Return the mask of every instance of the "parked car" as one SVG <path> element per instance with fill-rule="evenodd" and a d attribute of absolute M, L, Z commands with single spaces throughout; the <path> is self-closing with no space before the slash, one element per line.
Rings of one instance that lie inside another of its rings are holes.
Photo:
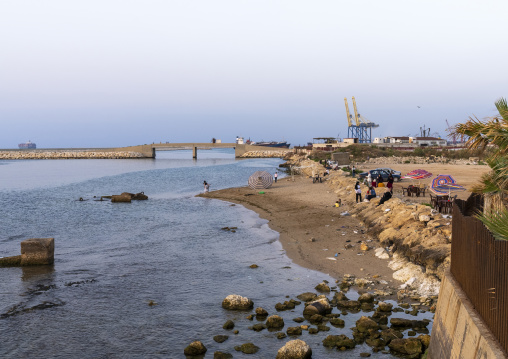
<path fill-rule="evenodd" d="M 388 172 L 390 172 L 394 175 L 399 175 L 397 176 L 401 177 L 401 173 L 400 171 L 396 171 L 390 168 L 377 168 L 374 170 L 380 170 Z"/>
<path fill-rule="evenodd" d="M 359 178 L 363 180 L 364 179 L 368 176 L 368 172 L 369 174 L 370 172 L 372 179 L 377 179 L 380 173 L 385 183 L 388 179 L 390 173 L 387 171 L 383 169 L 375 169 L 367 172 L 364 172 L 359 174 Z M 400 172 L 396 173 L 393 173 L 392 176 L 393 176 L 395 181 L 401 181 L 401 177 Z"/>

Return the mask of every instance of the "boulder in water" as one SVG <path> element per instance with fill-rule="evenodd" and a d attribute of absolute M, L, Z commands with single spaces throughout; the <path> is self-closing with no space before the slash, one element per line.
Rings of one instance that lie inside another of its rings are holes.
<path fill-rule="evenodd" d="M 199 341 L 195 341 L 190 344 L 184 349 L 184 354 L 190 356 L 194 356 L 201 355 L 205 354 L 207 350 L 205 346 Z"/>
<path fill-rule="evenodd" d="M 233 294 L 234 295 L 229 295 L 224 299 L 222 303 L 222 307 L 225 309 L 232 310 L 245 310 L 252 309 L 254 304 L 253 301 L 248 298 Z"/>
<path fill-rule="evenodd" d="M 312 350 L 308 344 L 302 340 L 296 339 L 297 340 L 292 340 L 286 343 L 283 347 L 278 350 L 277 354 L 276 359 L 308 359 L 312 357 Z"/>

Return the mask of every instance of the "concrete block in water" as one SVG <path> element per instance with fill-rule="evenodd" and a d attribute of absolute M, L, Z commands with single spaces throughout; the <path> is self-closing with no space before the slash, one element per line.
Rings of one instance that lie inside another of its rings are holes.
<path fill-rule="evenodd" d="M 54 238 L 32 238 L 21 242 L 21 266 L 38 265 L 46 265 L 54 263 Z"/>

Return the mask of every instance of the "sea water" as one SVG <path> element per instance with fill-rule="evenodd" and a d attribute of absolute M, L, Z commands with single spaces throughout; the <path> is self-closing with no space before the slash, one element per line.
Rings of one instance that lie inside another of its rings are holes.
<path fill-rule="evenodd" d="M 203 191 L 203 180 L 209 181 L 212 190 L 246 185 L 249 175 L 258 170 L 276 172 L 280 159 L 258 159 L 236 160 L 232 149 L 198 151 L 198 159 L 193 161 L 190 151 L 157 152 L 157 159 L 115 160 L 46 160 L 0 161 L 0 256 L 20 255 L 20 241 L 30 238 L 55 237 L 55 266 L 19 268 L 0 268 L 0 358 L 184 358 L 183 349 L 194 340 L 201 340 L 208 349 L 207 358 L 217 351 L 230 352 L 236 357 L 272 358 L 290 337 L 279 341 L 271 331 L 254 332 L 248 328 L 257 322 L 245 319 L 249 312 L 232 312 L 221 309 L 221 302 L 228 294 L 237 294 L 251 298 L 255 304 L 283 317 L 287 327 L 300 325 L 291 320 L 302 315 L 303 303 L 293 311 L 276 312 L 274 305 L 307 291 L 323 280 L 335 281 L 326 274 L 302 268 L 292 263 L 278 241 L 278 235 L 255 213 L 239 205 L 194 196 Z M 359 316 L 373 313 L 360 313 L 343 316 L 347 326 L 343 329 L 331 327 L 331 331 L 312 336 L 306 332 L 299 338 L 311 345 L 315 357 L 347 357 L 372 350 L 364 344 L 352 351 L 340 352 L 323 347 L 322 340 L 329 334 L 351 334 L 351 328 Z M 98 200 L 103 195 L 144 192 L 150 200 L 119 203 Z M 262 349 L 253 356 L 236 352 L 233 347 L 250 341 Z M 228 319 L 235 321 L 238 335 L 221 328 Z M 229 335 L 229 339 L 220 345 L 212 339 L 217 334 Z M 234 232 L 221 229 L 234 226 L 239 228 Z M 349 292 L 350 299 L 355 299 L 359 294 Z"/>

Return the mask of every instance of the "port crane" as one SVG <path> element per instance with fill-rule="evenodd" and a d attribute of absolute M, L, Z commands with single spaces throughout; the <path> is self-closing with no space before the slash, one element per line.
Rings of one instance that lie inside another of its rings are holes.
<path fill-rule="evenodd" d="M 446 131 L 450 134 L 448 134 L 448 137 L 451 137 L 453 145 L 454 143 L 454 146 L 457 142 L 457 139 L 456 134 L 455 134 L 453 129 L 449 124 L 447 118 L 446 121 L 447 127 Z"/>
<path fill-rule="evenodd" d="M 353 121 L 353 116 L 350 114 L 349 109 L 347 98 L 344 98 L 348 123 L 348 138 L 358 138 L 358 143 L 372 143 L 372 128 L 379 127 L 379 125 L 372 122 L 360 115 L 357 109 L 355 98 L 353 95 L 352 99 L 355 117 L 354 118 L 354 124 Z"/>

